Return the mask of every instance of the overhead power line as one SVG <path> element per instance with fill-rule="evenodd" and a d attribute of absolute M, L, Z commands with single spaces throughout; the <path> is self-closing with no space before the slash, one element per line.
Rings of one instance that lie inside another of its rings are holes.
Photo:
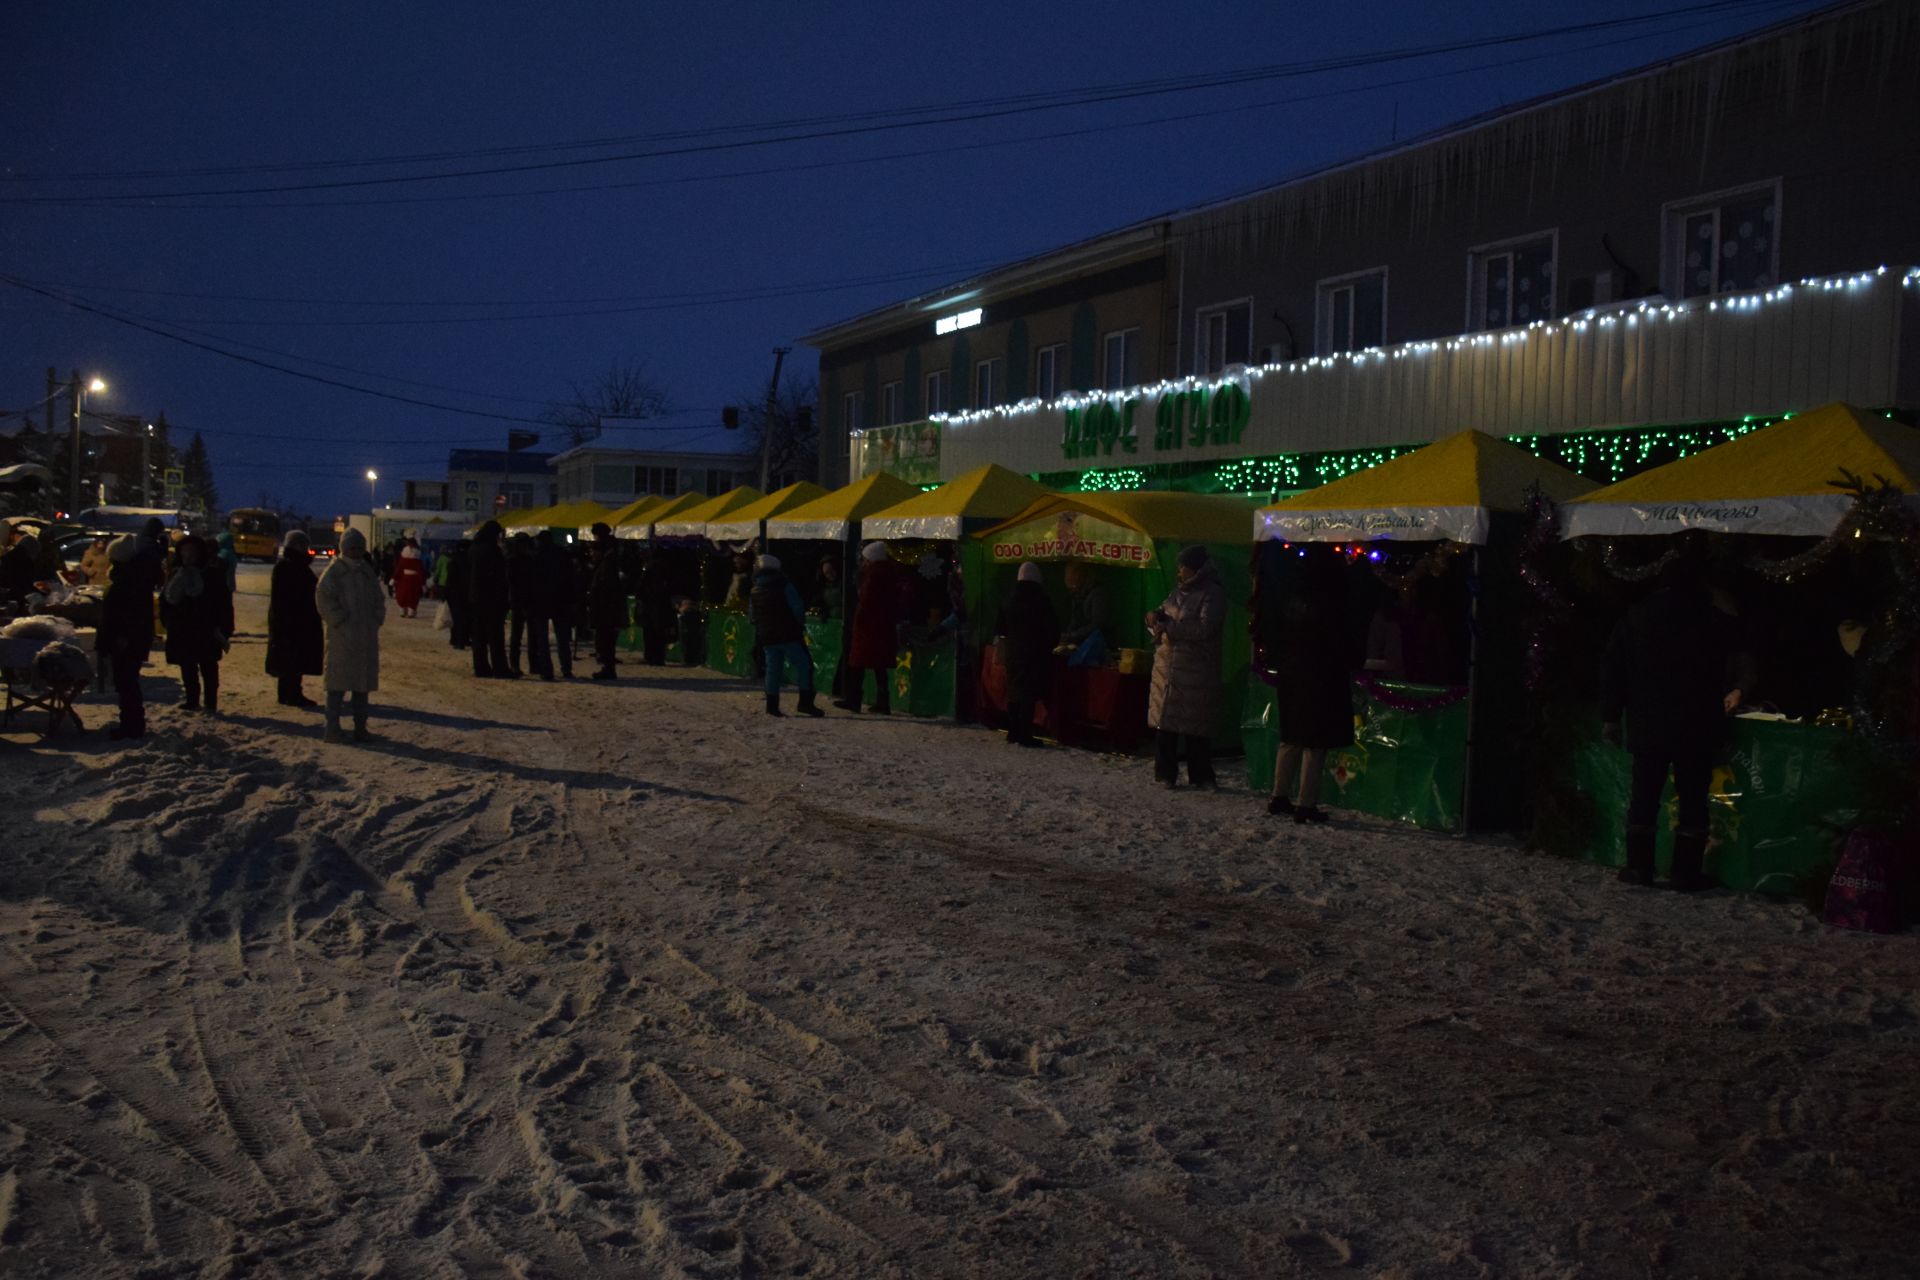
<path fill-rule="evenodd" d="M 91 204 L 229 195 L 260 195 L 410 184 L 558 170 L 860 136 L 974 122 L 1379 65 L 1471 50 L 1498 48 L 1561 36 L 1614 30 L 1695 15 L 1749 11 L 1765 6 L 1771 0 L 1711 0 L 1681 8 L 1495 36 L 1240 70 L 1176 82 L 1139 82 L 1083 92 L 1076 96 L 1034 102 L 985 100 L 975 109 L 928 116 L 926 108 L 911 110 L 912 118 L 880 118 L 799 129 L 776 124 L 770 136 L 692 142 L 598 156 L 573 157 L 421 173 L 395 174 L 237 187 L 96 194 L 84 199 Z M 74 202 L 71 196 L 4 196 L 0 203 L 49 204 Z"/>

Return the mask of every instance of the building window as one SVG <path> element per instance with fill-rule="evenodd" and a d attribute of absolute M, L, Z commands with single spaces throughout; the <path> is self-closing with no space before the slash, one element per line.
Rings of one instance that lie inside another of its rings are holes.
<path fill-rule="evenodd" d="M 1778 244 L 1779 184 L 1777 180 L 1758 186 L 1714 194 L 1666 206 L 1666 291 L 1670 297 L 1688 298 L 1771 287 L 1778 278 Z"/>
<path fill-rule="evenodd" d="M 881 417 L 879 425 L 891 425 L 900 421 L 901 409 L 901 394 L 902 384 L 899 380 L 884 383 L 881 389 Z"/>
<path fill-rule="evenodd" d="M 592 470 L 592 493 L 631 498 L 634 492 L 632 485 L 635 478 L 633 468 L 614 465 L 595 465 Z"/>
<path fill-rule="evenodd" d="M 1065 344 L 1053 344 L 1036 348 L 1034 364 L 1034 393 L 1041 398 L 1050 399 L 1058 395 L 1061 390 L 1060 373 L 1065 354 Z"/>
<path fill-rule="evenodd" d="M 711 469 L 706 472 L 705 481 L 705 493 L 710 497 L 718 496 L 731 490 L 737 486 L 735 482 L 735 473 L 721 469 Z"/>
<path fill-rule="evenodd" d="M 1385 340 L 1387 273 L 1385 267 L 1321 281 L 1317 285 L 1317 350 L 1322 356 L 1380 346 Z"/>
<path fill-rule="evenodd" d="M 1004 360 L 1000 357 L 978 362 L 975 371 L 975 389 L 974 408 L 980 410 L 990 409 L 1003 402 L 1005 390 Z"/>
<path fill-rule="evenodd" d="M 1103 387 L 1111 391 L 1139 385 L 1139 367 L 1140 329 L 1135 327 L 1106 334 L 1104 347 Z"/>
<path fill-rule="evenodd" d="M 949 370 L 938 370 L 927 375 L 925 382 L 925 410 L 928 416 L 946 413 L 948 404 Z"/>
<path fill-rule="evenodd" d="M 1505 328 L 1552 318 L 1555 314 L 1556 236 L 1551 233 L 1481 247 L 1471 251 L 1467 332 Z"/>
<path fill-rule="evenodd" d="M 1243 300 L 1202 309 L 1196 314 L 1196 342 L 1195 373 L 1201 375 L 1221 373 L 1228 365 L 1251 363 L 1252 300 Z"/>
<path fill-rule="evenodd" d="M 635 492 L 638 496 L 651 496 L 672 497 L 678 494 L 678 469 L 669 467 L 636 466 L 633 470 L 634 474 Z"/>
<path fill-rule="evenodd" d="M 842 396 L 842 427 L 849 431 L 862 430 L 865 424 L 862 419 L 862 393 L 858 391 L 849 391 Z"/>

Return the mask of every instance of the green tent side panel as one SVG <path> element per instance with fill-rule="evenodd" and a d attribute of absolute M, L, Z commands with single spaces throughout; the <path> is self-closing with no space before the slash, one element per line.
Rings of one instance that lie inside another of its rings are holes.
<path fill-rule="evenodd" d="M 1212 742 L 1217 753 L 1231 754 L 1239 749 L 1242 732 L 1242 707 L 1251 666 L 1251 636 L 1246 603 L 1250 596 L 1251 549 L 1244 545 L 1209 545 L 1209 550 L 1224 587 L 1227 605 L 1222 634 L 1222 678 Z M 1144 618 L 1170 595 L 1175 579 L 1175 559 L 1186 543 L 1164 540 L 1155 542 L 1154 563 L 1144 569 L 1095 568 L 1105 592 L 1111 633 L 1107 636 L 1110 648 L 1151 649 Z M 1011 593 L 1017 577 L 1018 564 L 995 564 L 984 541 L 970 538 L 963 548 L 963 570 L 967 586 L 969 633 L 977 646 L 991 646 L 999 609 Z M 1043 564 L 1048 593 L 1061 617 L 1066 618 L 1069 604 L 1061 562 Z"/>
<path fill-rule="evenodd" d="M 1468 709 L 1464 699 L 1430 711 L 1406 711 L 1386 705 L 1355 684 L 1355 743 L 1329 752 L 1321 790 L 1321 803 L 1449 833 L 1460 829 L 1464 791 Z M 1242 721 L 1249 788 L 1271 791 L 1278 741 L 1272 688 L 1255 677 L 1248 684 Z M 1446 691 L 1436 686 L 1383 682 L 1383 688 L 1410 698 L 1430 698 Z"/>
<path fill-rule="evenodd" d="M 1862 806 L 1863 779 L 1871 773 L 1870 749 L 1845 730 L 1808 724 L 1737 719 L 1731 723 L 1725 758 L 1715 766 L 1710 789 L 1710 842 L 1705 869 L 1726 887 L 1792 897 L 1817 891 L 1834 866 L 1845 835 L 1857 825 L 1893 816 L 1867 813 Z M 1624 819 L 1630 784 L 1631 756 L 1600 741 L 1596 732 L 1576 757 L 1576 779 L 1596 805 L 1596 837 L 1583 856 L 1590 862 L 1618 866 L 1623 860 Z M 1663 872 L 1669 868 L 1676 809 L 1671 784 L 1664 792 L 1657 827 L 1657 862 Z"/>

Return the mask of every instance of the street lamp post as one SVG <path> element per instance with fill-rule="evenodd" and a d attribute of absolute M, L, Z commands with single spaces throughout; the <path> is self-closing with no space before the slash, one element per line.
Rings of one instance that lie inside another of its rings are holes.
<path fill-rule="evenodd" d="M 369 483 L 370 495 L 370 515 L 377 505 L 377 484 L 378 476 L 376 470 L 368 469 L 366 473 L 366 478 Z"/>
<path fill-rule="evenodd" d="M 81 495 L 81 428 L 84 396 L 87 391 L 104 392 L 108 385 L 97 376 L 83 385 L 76 369 L 72 375 L 70 387 L 71 415 L 71 466 L 69 490 L 69 517 L 80 509 Z"/>
<path fill-rule="evenodd" d="M 146 423 L 142 443 L 142 495 L 143 505 L 151 508 L 153 504 L 151 480 L 151 450 L 154 433 L 154 424 Z"/>

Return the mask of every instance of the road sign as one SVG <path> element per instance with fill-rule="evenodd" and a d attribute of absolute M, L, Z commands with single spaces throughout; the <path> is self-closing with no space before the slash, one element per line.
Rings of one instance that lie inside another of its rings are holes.
<path fill-rule="evenodd" d="M 184 486 L 184 471 L 179 468 L 169 468 L 164 471 L 163 476 L 164 483 L 170 489 L 176 489 Z"/>

